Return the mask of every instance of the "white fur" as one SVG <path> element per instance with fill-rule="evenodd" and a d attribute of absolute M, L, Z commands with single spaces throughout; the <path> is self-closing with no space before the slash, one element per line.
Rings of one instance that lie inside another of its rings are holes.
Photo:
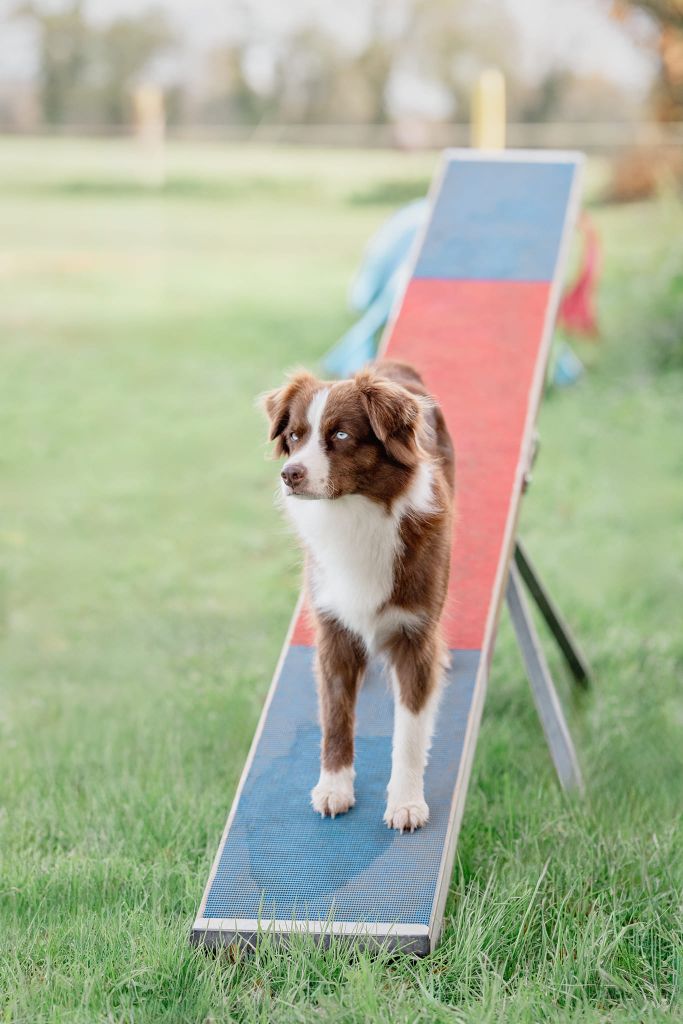
<path fill-rule="evenodd" d="M 349 810 L 355 804 L 354 786 L 355 771 L 351 765 L 334 772 L 321 769 L 319 781 L 311 793 L 311 803 L 314 809 L 323 816 L 329 815 L 333 817 Z"/>
<path fill-rule="evenodd" d="M 291 496 L 285 498 L 285 508 L 310 555 L 309 578 L 312 602 L 319 612 L 332 615 L 343 625 L 360 636 L 371 653 L 377 650 L 383 639 L 400 626 L 419 625 L 420 616 L 391 606 L 382 610 L 393 590 L 395 561 L 401 552 L 400 524 L 404 516 L 424 514 L 431 510 L 433 499 L 433 465 L 426 461 L 421 463 L 409 488 L 388 513 L 381 505 L 361 495 L 348 495 L 332 500 L 307 501 Z"/>
<path fill-rule="evenodd" d="M 310 428 L 310 434 L 305 444 L 294 452 L 290 460 L 285 465 L 285 469 L 290 463 L 300 465 L 306 469 L 308 478 L 307 486 L 314 494 L 323 495 L 327 492 L 329 481 L 329 458 L 325 449 L 324 440 L 321 435 L 321 422 L 330 389 L 325 388 L 316 392 L 307 409 L 307 418 Z"/>
<path fill-rule="evenodd" d="M 392 671 L 392 679 L 394 694 L 394 729 L 392 755 L 392 772 L 387 791 L 387 806 L 384 819 L 388 827 L 404 831 L 422 827 L 428 820 L 429 810 L 424 797 L 424 772 L 431 743 L 439 696 L 438 687 L 418 714 L 413 713 L 401 702 L 398 681 Z"/>
<path fill-rule="evenodd" d="M 433 464 L 426 459 L 420 462 L 409 488 L 395 503 L 392 513 L 393 517 L 399 522 L 405 514 L 425 514 L 434 511 L 434 495 L 433 491 L 434 469 Z"/>
<path fill-rule="evenodd" d="M 421 462 L 407 491 L 395 502 L 390 512 L 364 496 L 350 495 L 333 500 L 304 501 L 294 496 L 285 497 L 285 508 L 309 554 L 309 581 L 312 601 L 318 612 L 332 615 L 344 626 L 361 637 L 369 653 L 375 653 L 396 629 L 417 626 L 423 620 L 420 615 L 386 604 L 393 590 L 396 560 L 401 554 L 400 526 L 404 516 L 429 514 L 434 508 L 434 471 L 432 462 Z M 395 717 L 391 775 L 385 821 L 389 827 L 411 831 L 425 824 L 430 813 L 424 799 L 423 778 L 439 696 L 434 694 L 420 713 L 414 716 L 401 702 L 398 685 L 394 678 Z M 334 815 L 348 810 L 354 803 L 353 766 L 337 772 L 321 771 L 320 778 L 311 795 L 312 806 L 320 813 Z M 320 424 L 325 397 L 308 418 Z M 311 447 L 317 434 L 313 434 L 305 448 Z"/>

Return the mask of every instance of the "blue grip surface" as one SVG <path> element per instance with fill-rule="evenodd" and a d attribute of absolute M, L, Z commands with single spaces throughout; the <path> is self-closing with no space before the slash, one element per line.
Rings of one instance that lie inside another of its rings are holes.
<path fill-rule="evenodd" d="M 440 709 L 426 780 L 426 797 L 432 815 L 426 828 L 403 836 L 383 825 L 385 792 L 390 773 L 393 702 L 382 663 L 372 664 L 359 697 L 356 749 L 356 805 L 348 814 L 324 820 L 310 807 L 310 791 L 318 778 L 320 738 L 313 667 L 314 648 L 293 645 L 288 651 L 208 897 L 204 917 L 227 920 L 267 918 L 308 920 L 429 924 L 479 660 L 478 651 L 455 651 Z"/>
<path fill-rule="evenodd" d="M 577 168 L 576 162 L 456 160 L 448 162 L 413 276 L 420 278 L 517 281 L 551 281 L 555 274 L 570 193 Z"/>

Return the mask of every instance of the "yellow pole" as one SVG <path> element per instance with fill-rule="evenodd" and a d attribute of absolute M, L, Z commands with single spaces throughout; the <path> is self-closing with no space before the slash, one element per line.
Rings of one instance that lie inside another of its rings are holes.
<path fill-rule="evenodd" d="M 142 157 L 142 176 L 147 184 L 154 187 L 163 185 L 165 181 L 165 129 L 166 125 L 164 95 L 162 89 L 153 84 L 139 84 L 132 96 L 135 133 L 139 143 Z"/>
<path fill-rule="evenodd" d="M 475 148 L 496 150 L 505 148 L 506 120 L 505 80 L 501 70 L 490 68 L 481 72 L 473 92 L 471 116 L 471 145 Z"/>

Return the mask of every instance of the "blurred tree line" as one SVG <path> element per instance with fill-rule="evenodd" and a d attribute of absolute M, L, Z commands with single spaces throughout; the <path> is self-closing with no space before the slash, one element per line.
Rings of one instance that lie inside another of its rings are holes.
<path fill-rule="evenodd" d="M 510 120 L 526 121 L 598 121 L 639 115 L 621 90 L 598 75 L 579 77 L 566 67 L 549 72 L 540 82 L 527 82 L 522 75 L 515 26 L 500 3 L 469 3 L 465 0 L 368 0 L 369 29 L 363 42 L 352 47 L 317 23 L 274 36 L 243 5 L 240 38 L 211 47 L 190 75 L 182 58 L 184 45 L 163 8 L 148 8 L 104 22 L 93 19 L 83 0 L 70 0 L 59 9 L 38 0 L 27 0 L 15 6 L 14 17 L 32 23 L 39 47 L 38 104 L 41 119 L 48 125 L 120 126 L 133 121 L 132 94 L 138 85 L 160 80 L 165 93 L 167 118 L 171 123 L 256 125 L 261 122 L 315 124 L 381 124 L 403 119 L 467 120 L 472 83 L 481 67 L 496 65 L 506 74 Z M 621 19 L 626 8 L 640 5 L 661 19 L 660 7 L 680 22 L 682 0 L 615 0 L 615 13 Z M 662 50 L 662 81 L 678 50 Z M 666 30 L 681 33 L 679 24 Z"/>
<path fill-rule="evenodd" d="M 15 9 L 14 17 L 32 21 L 37 29 L 39 52 L 39 102 L 44 122 L 53 125 L 67 124 L 122 125 L 131 120 L 130 96 L 132 88 L 157 56 L 173 44 L 174 34 L 161 10 L 149 10 L 134 16 L 117 18 L 104 24 L 93 23 L 86 15 L 82 0 L 72 0 L 69 6 L 58 10 L 35 2 L 22 3 Z"/>
<path fill-rule="evenodd" d="M 654 111 L 657 118 L 663 122 L 683 120 L 683 0 L 613 0 L 612 13 L 616 19 L 627 24 L 633 20 L 634 13 L 643 12 L 657 25 L 656 46 L 659 70 L 652 97 Z"/>

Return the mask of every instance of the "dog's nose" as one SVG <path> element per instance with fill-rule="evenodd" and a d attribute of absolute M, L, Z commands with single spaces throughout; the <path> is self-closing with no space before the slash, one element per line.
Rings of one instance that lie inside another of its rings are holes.
<path fill-rule="evenodd" d="M 306 476 L 306 470 L 304 466 L 300 464 L 286 464 L 281 473 L 281 477 L 287 486 L 294 488 L 302 483 Z"/>

